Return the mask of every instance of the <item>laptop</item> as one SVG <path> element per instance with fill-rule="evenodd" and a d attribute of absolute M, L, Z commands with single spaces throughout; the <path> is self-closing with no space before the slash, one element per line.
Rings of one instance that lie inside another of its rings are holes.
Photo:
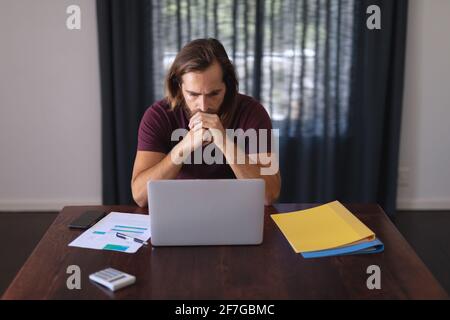
<path fill-rule="evenodd" d="M 151 242 L 153 246 L 190 246 L 213 245 L 254 245 L 261 244 L 263 239 L 264 213 L 264 198 L 265 184 L 263 179 L 231 179 L 219 180 L 167 180 L 149 181 L 147 185 L 149 214 L 151 222 Z"/>

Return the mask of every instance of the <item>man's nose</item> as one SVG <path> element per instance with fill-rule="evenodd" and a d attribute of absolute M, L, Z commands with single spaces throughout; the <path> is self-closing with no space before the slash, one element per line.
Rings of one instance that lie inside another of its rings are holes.
<path fill-rule="evenodd" d="M 202 95 L 198 98 L 200 99 L 198 107 L 199 108 L 201 112 L 206 112 L 208 108 L 206 95 Z"/>

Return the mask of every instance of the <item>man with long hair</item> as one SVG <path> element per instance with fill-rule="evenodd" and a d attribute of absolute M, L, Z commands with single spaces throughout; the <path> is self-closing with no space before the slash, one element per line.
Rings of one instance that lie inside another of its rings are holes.
<path fill-rule="evenodd" d="M 249 179 L 260 178 L 265 181 L 265 204 L 269 205 L 278 198 L 281 184 L 278 166 L 274 172 L 264 174 L 263 170 L 273 166 L 271 147 L 271 120 L 263 106 L 251 97 L 238 93 L 238 82 L 235 69 L 223 46 L 217 39 L 196 39 L 183 47 L 176 57 L 167 75 L 165 82 L 166 97 L 149 107 L 141 120 L 138 137 L 138 148 L 135 160 L 131 184 L 133 197 L 137 204 L 142 207 L 147 205 L 147 181 L 163 179 Z M 191 158 L 193 152 L 211 151 L 214 158 L 219 160 L 224 157 L 226 161 L 203 161 L 192 163 Z M 243 135 L 248 140 L 252 135 L 245 132 L 258 133 L 268 132 L 252 141 L 253 145 L 243 147 L 237 142 Z M 174 133 L 181 131 L 185 133 L 180 140 L 174 138 Z"/>

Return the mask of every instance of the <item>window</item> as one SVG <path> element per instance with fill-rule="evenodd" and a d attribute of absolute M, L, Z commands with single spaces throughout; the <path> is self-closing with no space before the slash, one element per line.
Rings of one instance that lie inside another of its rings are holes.
<path fill-rule="evenodd" d="M 215 37 L 222 42 L 236 67 L 240 82 L 240 92 L 252 95 L 253 87 L 253 72 L 255 56 L 255 33 L 257 23 L 261 23 L 263 30 L 263 41 L 261 77 L 261 101 L 270 114 L 275 126 L 282 126 L 286 128 L 289 135 L 321 135 L 333 135 L 338 131 L 342 134 L 347 128 L 351 64 L 353 48 L 353 20 L 354 0 L 281 0 L 269 1 L 247 0 L 163 0 L 153 2 L 153 28 L 155 43 L 153 55 L 155 63 L 155 91 L 158 96 L 163 97 L 163 80 L 167 70 L 181 46 L 194 38 Z M 263 19 L 256 17 L 257 5 L 263 5 Z"/>

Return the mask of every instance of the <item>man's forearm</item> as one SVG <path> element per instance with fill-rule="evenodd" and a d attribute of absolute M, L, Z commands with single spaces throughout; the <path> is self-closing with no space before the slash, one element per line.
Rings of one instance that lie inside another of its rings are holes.
<path fill-rule="evenodd" d="M 173 160 L 180 156 L 179 147 L 175 146 L 170 153 L 165 156 L 161 161 L 152 167 L 140 173 L 133 182 L 132 188 L 133 196 L 136 202 L 140 207 L 144 207 L 147 203 L 147 181 L 152 180 L 175 179 L 181 169 L 182 165 L 182 161 L 175 161 Z"/>
<path fill-rule="evenodd" d="M 273 175 L 261 175 L 260 171 L 263 166 L 256 164 L 230 164 L 230 165 L 237 179 L 263 179 L 265 182 L 265 205 L 271 205 L 278 198 L 280 190 L 280 178 L 278 173 Z"/>
<path fill-rule="evenodd" d="M 265 166 L 261 164 L 257 163 L 257 159 L 250 159 L 250 156 L 248 155 L 235 144 L 227 138 L 225 145 L 219 147 L 225 156 L 237 179 L 263 179 L 265 182 L 265 204 L 270 205 L 278 198 L 281 186 L 281 181 L 279 171 L 270 175 L 261 174 L 261 171 Z M 251 155 L 256 157 L 258 155 Z"/>

